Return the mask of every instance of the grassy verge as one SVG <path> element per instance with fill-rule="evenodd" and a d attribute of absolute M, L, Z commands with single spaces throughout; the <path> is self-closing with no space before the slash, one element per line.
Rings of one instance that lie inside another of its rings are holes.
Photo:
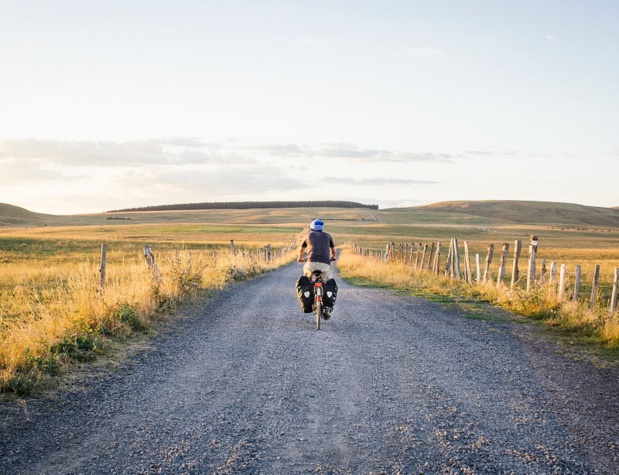
<path fill-rule="evenodd" d="M 69 246 L 64 242 L 56 242 L 63 250 L 61 259 L 44 255 L 53 244 L 48 241 L 43 253 L 25 253 L 25 260 L 16 260 L 8 245 L 4 246 L 4 261 L 0 275 L 0 394 L 23 396 L 50 385 L 54 378 L 75 364 L 94 360 L 121 342 L 125 342 L 138 334 L 148 333 L 156 322 L 174 313 L 180 304 L 206 291 L 221 288 L 230 283 L 247 279 L 292 261 L 295 253 L 279 254 L 267 264 L 256 252 L 239 252 L 233 256 L 229 249 L 214 250 L 205 248 L 176 250 L 168 249 L 156 253 L 160 276 L 155 275 L 140 256 L 140 248 L 135 246 L 117 247 L 108 256 L 106 292 L 101 293 L 98 261 L 86 260 L 79 246 Z M 32 249 L 32 243 L 23 240 L 24 249 Z M 18 254 L 24 259 L 23 249 Z"/>
<path fill-rule="evenodd" d="M 350 249 L 344 249 L 337 264 L 342 277 L 357 284 L 377 286 L 394 289 L 435 300 L 466 303 L 473 301 L 482 301 L 497 305 L 519 315 L 528 317 L 556 330 L 563 335 L 578 339 L 579 343 L 596 345 L 602 348 L 610 349 L 612 353 L 619 353 L 619 323 L 617 318 L 611 320 L 608 316 L 608 310 L 601 300 L 592 311 L 585 302 L 559 301 L 555 288 L 548 286 L 538 286 L 528 293 L 519 287 L 512 290 L 507 287 L 497 288 L 495 283 L 469 285 L 462 281 L 426 272 L 419 272 L 406 265 L 396 262 L 386 263 L 379 259 L 364 257 L 356 254 Z"/>

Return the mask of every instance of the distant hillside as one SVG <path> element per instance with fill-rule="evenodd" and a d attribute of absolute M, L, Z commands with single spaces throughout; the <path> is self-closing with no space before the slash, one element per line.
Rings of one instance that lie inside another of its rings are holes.
<path fill-rule="evenodd" d="M 619 227 L 619 208 L 606 208 L 564 203 L 524 201 L 460 201 L 458 202 L 444 202 L 411 208 L 399 208 L 381 211 L 387 216 L 391 216 L 399 221 L 405 216 L 412 221 L 433 223 L 456 224 L 504 225 L 514 224 L 531 225 L 541 225 L 592 228 L 601 227 Z"/>
<path fill-rule="evenodd" d="M 105 223 L 105 216 L 100 214 L 86 215 L 56 215 L 39 213 L 33 212 L 23 208 L 8 204 L 0 203 L 0 227 L 27 227 L 50 226 L 89 225 Z"/>
<path fill-rule="evenodd" d="M 239 203 L 231 204 L 230 208 L 187 210 L 172 210 L 162 209 L 152 213 L 156 207 L 148 208 L 141 212 L 136 210 L 121 212 L 63 216 L 35 213 L 22 208 L 6 204 L 0 204 L 0 227 L 62 226 L 151 224 L 158 223 L 212 223 L 216 222 L 254 224 L 283 224 L 308 222 L 317 216 L 334 221 L 366 222 L 370 220 L 390 224 L 422 224 L 436 226 L 464 225 L 485 227 L 519 225 L 544 226 L 574 228 L 619 228 L 619 208 L 605 208 L 563 203 L 523 201 L 461 201 L 438 203 L 424 206 L 378 210 L 371 206 L 350 202 L 328 202 L 332 206 L 325 206 L 323 202 L 308 202 L 306 208 L 278 207 L 277 203 L 251 202 L 252 207 L 238 208 Z M 346 203 L 337 207 L 336 203 Z"/>
<path fill-rule="evenodd" d="M 194 203 L 166 205 L 153 206 L 114 210 L 108 212 L 133 212 L 156 211 L 174 211 L 197 210 L 239 209 L 270 209 L 293 208 L 364 208 L 377 210 L 379 205 L 368 205 L 355 202 L 345 201 L 270 201 L 266 202 L 216 202 Z"/>
<path fill-rule="evenodd" d="M 29 211 L 23 208 L 7 204 L 0 203 L 0 226 L 21 226 L 26 224 L 31 225 L 44 225 L 51 215 L 40 214 Z"/>

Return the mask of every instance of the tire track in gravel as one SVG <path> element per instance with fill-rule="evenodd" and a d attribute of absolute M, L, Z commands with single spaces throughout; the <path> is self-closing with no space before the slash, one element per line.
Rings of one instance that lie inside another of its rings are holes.
<path fill-rule="evenodd" d="M 342 282 L 334 315 L 318 333 L 314 328 L 313 316 L 300 313 L 293 286 L 301 267 L 292 265 L 246 283 L 234 285 L 218 294 L 208 305 L 187 307 L 185 316 L 152 342 L 151 347 L 107 376 L 87 382 L 85 389 L 66 393 L 60 397 L 28 401 L 30 420 L 25 419 L 16 404 L 1 405 L 0 474 L 68 473 L 284 473 L 590 473 L 594 471 L 571 432 L 562 426 L 510 322 L 469 320 L 434 303 L 381 290 L 357 288 Z"/>

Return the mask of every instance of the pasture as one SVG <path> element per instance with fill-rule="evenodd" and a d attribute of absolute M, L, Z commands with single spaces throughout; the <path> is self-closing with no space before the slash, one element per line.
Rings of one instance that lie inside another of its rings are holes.
<path fill-rule="evenodd" d="M 58 374 L 76 362 L 89 360 L 136 334 L 148 332 L 156 321 L 172 313 L 186 299 L 199 295 L 202 291 L 220 288 L 231 282 L 248 278 L 293 260 L 291 246 L 302 228 L 288 225 L 232 225 L 196 223 L 170 224 L 115 224 L 106 226 L 98 225 L 16 228 L 0 229 L 0 388 L 6 393 L 26 394 L 38 387 L 45 385 L 51 375 Z M 158 273 L 146 264 L 143 252 L 143 245 L 150 245 L 156 258 Z M 100 266 L 101 246 L 104 242 L 107 248 L 105 288 L 101 283 Z M 270 260 L 266 260 L 265 247 L 268 243 L 271 249 Z M 231 250 L 230 240 L 234 240 L 235 254 Z"/>
<path fill-rule="evenodd" d="M 610 293 L 614 269 L 619 266 L 619 226 L 614 224 L 619 211 L 568 205 L 518 205 L 522 209 L 505 211 L 505 203 L 499 202 L 491 206 L 435 205 L 427 207 L 387 210 L 321 208 L 129 212 L 76 216 L 41 215 L 0 204 L 0 385 L 3 391 L 25 394 L 45 382 L 47 375 L 61 372 L 73 362 L 96 356 L 112 343 L 130 338 L 132 334 L 148 331 L 157 320 L 170 313 L 185 299 L 236 280 L 241 280 L 294 260 L 292 245 L 314 217 L 323 218 L 338 247 L 351 242 L 375 253 L 383 252 L 388 243 L 429 244 L 440 240 L 447 247 L 451 238 L 467 241 L 472 255 L 479 254 L 484 259 L 489 244 L 494 244 L 497 255 L 502 244 L 522 240 L 525 260 L 530 235 L 539 236 L 538 269 L 542 259 L 568 265 L 568 281 L 572 282 L 574 265 L 582 265 L 584 293 L 596 264 L 600 265 L 602 295 Z M 144 261 L 143 245 L 152 246 L 162 277 L 159 281 Z M 102 243 L 107 245 L 107 283 L 102 293 L 99 272 Z M 273 259 L 267 263 L 264 258 L 264 246 L 271 245 Z M 432 292 L 441 292 L 446 283 L 432 283 Z M 236 255 L 231 255 L 230 240 L 235 242 Z M 416 283 L 405 280 L 412 289 Z"/>

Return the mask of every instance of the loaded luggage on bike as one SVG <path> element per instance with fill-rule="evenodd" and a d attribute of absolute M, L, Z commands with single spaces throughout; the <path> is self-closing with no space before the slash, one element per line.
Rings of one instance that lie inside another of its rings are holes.
<path fill-rule="evenodd" d="M 338 288 L 336 281 L 333 279 L 329 279 L 324 285 L 324 295 L 323 299 L 325 308 L 333 309 L 336 301 Z"/>
<path fill-rule="evenodd" d="M 314 299 L 313 284 L 309 277 L 301 275 L 297 280 L 295 285 L 299 302 L 302 310 L 305 313 L 311 313 L 313 310 Z M 334 279 L 329 279 L 324 285 L 324 290 L 323 301 L 325 308 L 333 309 L 337 298 L 338 285 Z"/>
<path fill-rule="evenodd" d="M 304 239 L 299 249 L 298 262 L 306 263 L 303 268 L 304 274 L 296 281 L 297 293 L 302 310 L 307 314 L 316 309 L 317 317 L 317 328 L 320 329 L 320 319 L 329 319 L 337 296 L 337 285 L 333 277 L 331 262 L 335 260 L 335 247 L 331 236 L 323 231 L 324 221 L 317 219 L 310 224 L 310 230 Z M 307 259 L 303 256 L 307 252 Z"/>
<path fill-rule="evenodd" d="M 313 289 L 313 285 L 309 278 L 305 275 L 301 275 L 298 279 L 296 283 L 296 287 L 298 299 L 301 306 L 301 310 L 305 313 L 311 313 L 313 309 L 314 297 Z"/>

